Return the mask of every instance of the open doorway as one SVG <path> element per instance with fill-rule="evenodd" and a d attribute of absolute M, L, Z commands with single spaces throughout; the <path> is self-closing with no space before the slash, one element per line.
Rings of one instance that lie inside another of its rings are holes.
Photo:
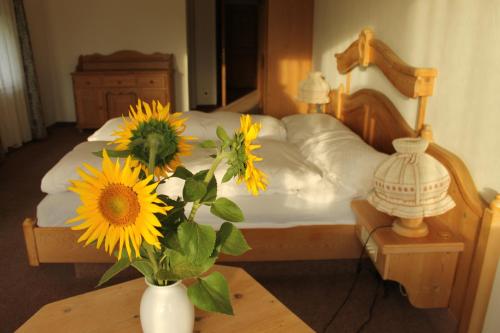
<path fill-rule="evenodd" d="M 188 55 L 190 108 L 205 111 L 211 111 L 219 107 L 225 106 L 257 89 L 259 85 L 259 56 L 261 52 L 262 38 L 262 18 L 263 8 L 261 0 L 187 0 L 188 33 Z"/>
<path fill-rule="evenodd" d="M 259 44 L 259 22 L 260 0 L 217 0 L 217 39 L 218 43 L 217 47 L 218 61 L 217 66 L 219 94 L 218 95 L 218 104 L 224 106 L 232 102 L 257 89 Z"/>

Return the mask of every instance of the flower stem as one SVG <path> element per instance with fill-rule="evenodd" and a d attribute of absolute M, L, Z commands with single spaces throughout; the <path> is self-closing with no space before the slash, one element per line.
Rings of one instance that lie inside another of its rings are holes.
<path fill-rule="evenodd" d="M 204 179 L 204 185 L 208 185 L 213 177 L 216 170 L 219 165 L 222 161 L 226 155 L 223 153 L 219 152 L 215 158 L 211 166 Z M 187 221 L 189 222 L 193 222 L 195 217 L 198 210 L 201 206 L 201 204 L 200 200 L 196 200 L 193 204 L 190 214 Z"/>
<path fill-rule="evenodd" d="M 161 138 L 158 134 L 154 133 L 150 134 L 149 134 L 147 138 L 147 142 L 149 150 L 149 158 L 148 169 L 150 173 L 154 178 L 154 172 L 156 165 L 156 157 L 160 143 L 161 143 Z"/>
<path fill-rule="evenodd" d="M 159 280 L 156 279 L 156 275 L 158 271 L 158 264 L 156 260 L 156 256 L 155 255 L 154 250 L 151 245 L 146 245 L 145 248 L 148 255 L 148 258 L 151 263 L 153 270 L 154 275 L 153 277 L 153 281 L 151 282 L 155 283 L 158 282 L 158 285 L 161 285 Z"/>

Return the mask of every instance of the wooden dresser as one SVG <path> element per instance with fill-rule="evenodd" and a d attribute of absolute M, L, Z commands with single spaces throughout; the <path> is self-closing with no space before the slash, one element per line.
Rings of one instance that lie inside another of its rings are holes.
<path fill-rule="evenodd" d="M 163 104 L 170 103 L 172 111 L 174 107 L 174 87 L 173 78 L 172 55 L 158 53 L 147 55 L 134 51 L 120 51 L 109 55 L 103 55 L 97 54 L 80 56 L 76 71 L 72 73 L 77 123 L 78 128 L 97 128 L 103 125 L 106 120 L 128 113 L 129 105 L 135 105 L 138 99 L 150 102 L 157 99 Z"/>

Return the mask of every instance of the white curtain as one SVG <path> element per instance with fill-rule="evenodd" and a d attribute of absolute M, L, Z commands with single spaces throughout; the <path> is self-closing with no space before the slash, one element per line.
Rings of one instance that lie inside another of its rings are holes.
<path fill-rule="evenodd" d="M 27 110 L 25 95 L 23 67 L 22 63 L 18 38 L 16 31 L 16 25 L 13 7 L 12 0 L 0 0 L 0 139 L 3 148 L 20 146 L 24 142 L 30 141 L 32 137 Z"/>

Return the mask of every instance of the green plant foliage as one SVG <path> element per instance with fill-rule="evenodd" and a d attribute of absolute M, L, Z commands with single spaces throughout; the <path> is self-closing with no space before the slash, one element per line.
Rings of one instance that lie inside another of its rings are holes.
<path fill-rule="evenodd" d="M 229 290 L 227 282 L 222 274 L 218 272 L 213 272 L 213 273 L 203 278 L 199 278 L 197 282 L 188 287 L 188 296 L 193 304 L 204 311 L 214 312 L 218 312 L 230 315 L 234 315 L 229 296 Z"/>
<path fill-rule="evenodd" d="M 113 277 L 125 269 L 129 267 L 131 263 L 128 257 L 122 257 L 122 258 L 113 264 L 103 275 L 99 281 L 97 286 L 100 286 L 108 281 Z"/>
<path fill-rule="evenodd" d="M 160 247 L 155 246 L 143 241 L 138 256 L 133 249 L 130 258 L 124 248 L 121 258 L 105 272 L 98 284 L 101 285 L 131 265 L 142 274 L 150 283 L 162 286 L 178 280 L 197 278 L 196 282 L 188 288 L 188 295 L 193 304 L 202 310 L 233 314 L 227 282 L 222 274 L 214 272 L 205 277 L 201 277 L 214 265 L 220 253 L 236 256 L 240 255 L 251 249 L 245 239 L 243 233 L 231 222 L 240 222 L 244 220 L 243 213 L 236 203 L 227 198 L 217 198 L 218 181 L 214 175 L 218 166 L 225 165 L 226 171 L 221 182 L 226 182 L 245 173 L 247 158 L 245 152 L 244 135 L 237 132 L 229 136 L 225 129 L 219 126 L 216 131 L 218 140 L 203 140 L 198 145 L 203 148 L 212 149 L 210 157 L 214 158 L 211 168 L 194 173 L 182 166 L 177 167 L 174 173 L 169 176 L 184 180 L 182 197 L 174 198 L 159 194 L 158 198 L 163 202 L 158 204 L 172 207 L 167 214 L 155 214 L 161 225 L 158 229 L 163 237 L 159 237 Z M 165 165 L 175 156 L 180 138 L 177 132 L 161 121 L 153 119 L 135 129 L 127 151 L 107 150 L 109 156 L 123 158 L 130 155 L 152 171 L 155 167 Z M 210 206 L 211 213 L 225 221 L 217 232 L 210 226 L 196 223 L 196 213 L 203 205 Z M 157 183 L 168 183 L 168 178 L 156 177 L 151 180 L 150 185 Z M 186 213 L 186 203 L 192 203 L 190 213 Z M 145 179 L 147 174 L 141 169 L 140 178 Z M 102 158 L 103 151 L 93 153 Z"/>
<path fill-rule="evenodd" d="M 220 197 L 215 201 L 213 203 L 210 210 L 212 214 L 223 219 L 227 221 L 234 222 L 240 222 L 244 221 L 244 217 L 243 213 L 237 204 L 230 200 L 224 197 Z"/>
<path fill-rule="evenodd" d="M 158 271 L 157 276 L 162 280 L 168 280 L 172 281 L 181 280 L 189 278 L 197 277 L 209 270 L 214 264 L 217 258 L 215 257 L 210 257 L 194 262 L 193 258 L 172 250 L 167 250 L 167 263 L 166 267 Z"/>
<path fill-rule="evenodd" d="M 193 262 L 203 262 L 212 254 L 214 246 L 215 246 L 216 234 L 212 227 L 208 225 L 202 225 L 197 223 L 183 222 L 178 229 L 178 237 L 180 246 L 185 254 L 192 259 Z"/>
<path fill-rule="evenodd" d="M 218 126 L 216 130 L 216 134 L 217 136 L 223 143 L 227 144 L 230 140 L 230 139 L 227 133 L 223 127 L 219 126 Z"/>
<path fill-rule="evenodd" d="M 230 255 L 237 256 L 241 255 L 251 249 L 251 248 L 246 241 L 241 231 L 237 228 L 230 222 L 224 222 L 221 227 L 217 233 L 216 248 L 222 253 Z"/>
<path fill-rule="evenodd" d="M 189 178 L 193 177 L 193 175 L 190 171 L 185 168 L 181 166 L 178 166 L 175 171 L 171 176 L 172 177 L 180 178 L 185 180 Z"/>
<path fill-rule="evenodd" d="M 207 191 L 207 187 L 203 181 L 196 180 L 195 178 L 188 178 L 185 182 L 185 184 L 183 190 L 183 197 L 185 201 L 189 202 L 193 202 L 202 199 L 205 195 Z"/>
<path fill-rule="evenodd" d="M 131 264 L 134 268 L 138 270 L 141 274 L 143 274 L 150 283 L 152 283 L 154 275 L 154 272 L 150 262 L 147 260 L 143 259 L 139 259 L 137 260 L 133 260 Z"/>
<path fill-rule="evenodd" d="M 212 140 L 204 140 L 206 141 L 202 141 L 199 145 L 201 147 L 206 149 L 207 148 L 215 148 L 217 147 L 216 143 Z"/>

